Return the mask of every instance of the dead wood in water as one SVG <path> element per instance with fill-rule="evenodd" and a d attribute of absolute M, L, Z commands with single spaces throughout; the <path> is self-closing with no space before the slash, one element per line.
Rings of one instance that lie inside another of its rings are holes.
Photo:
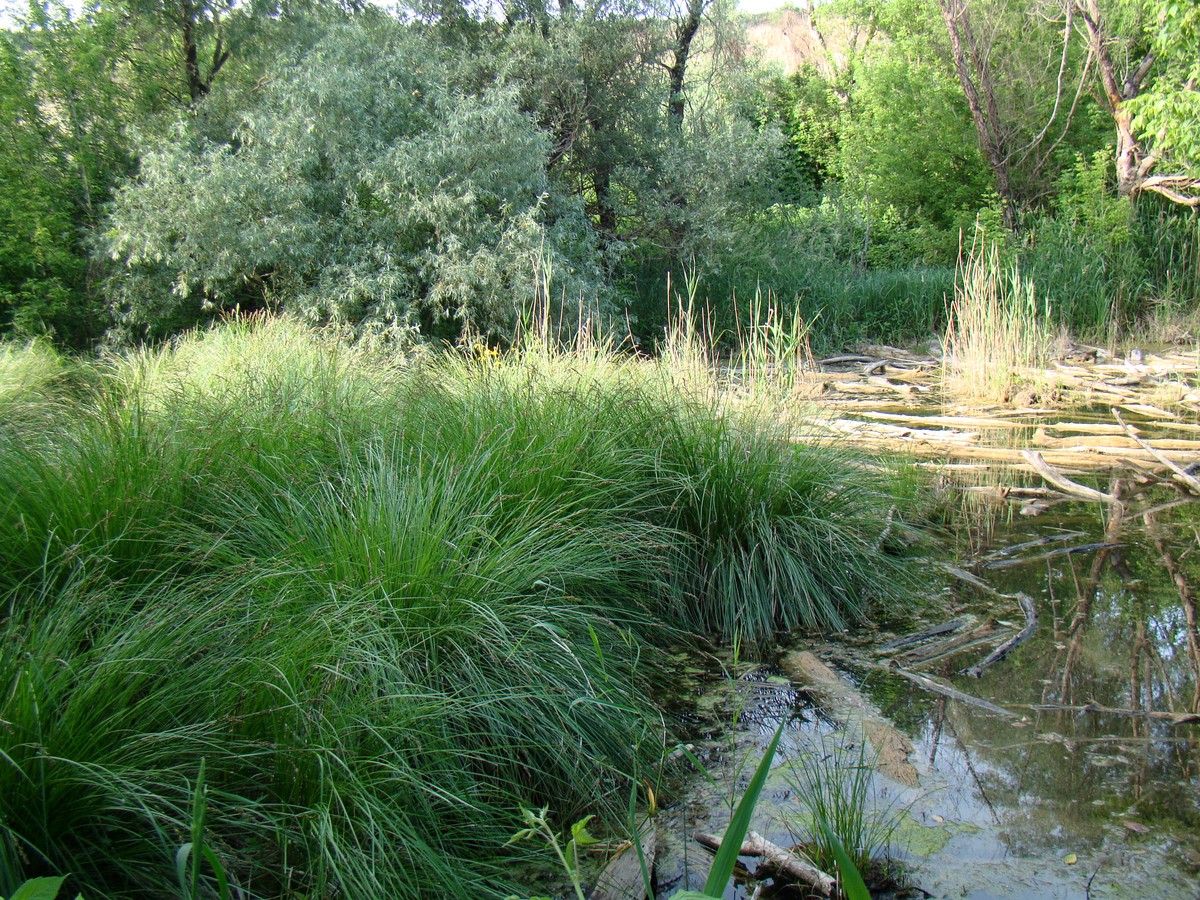
<path fill-rule="evenodd" d="M 861 663 L 869 668 L 904 678 L 925 691 L 1004 717 L 1016 717 L 1013 712 L 950 686 L 930 677 L 909 671 L 898 667 L 874 663 Z"/>
<path fill-rule="evenodd" d="M 1157 448 L 1153 447 L 1139 436 L 1134 429 L 1125 422 L 1118 410 L 1114 409 L 1113 414 L 1117 421 L 1125 430 L 1131 439 L 1154 456 L 1160 463 L 1170 470 L 1174 479 L 1193 495 L 1200 497 L 1200 480 L 1160 453 Z"/>
<path fill-rule="evenodd" d="M 984 659 L 975 665 L 962 670 L 962 674 L 977 678 L 981 676 L 984 669 L 1002 660 L 1018 647 L 1029 639 L 1038 627 L 1038 616 L 1036 608 L 1031 598 L 1026 594 L 1018 592 L 1016 598 L 1026 618 L 1026 625 L 1020 632 L 1011 639 L 998 647 Z"/>
<path fill-rule="evenodd" d="M 1127 708 L 1116 708 L 1096 704 L 1074 705 L 1048 704 L 1037 704 L 1029 707 L 1032 711 L 1043 712 L 1055 712 L 1059 711 L 1088 713 L 1150 719 L 1167 721 L 1174 726 L 1191 725 L 1200 724 L 1200 713 L 1180 713 Z"/>
<path fill-rule="evenodd" d="M 873 705 L 812 653 L 805 651 L 787 653 L 779 662 L 785 674 L 817 697 L 824 708 L 833 716 L 848 725 L 858 724 L 878 755 L 874 765 L 878 771 L 906 786 L 913 787 L 919 785 L 919 773 L 907 758 L 914 751 L 911 741 L 883 718 Z"/>
<path fill-rule="evenodd" d="M 739 850 L 739 855 L 761 858 L 763 868 L 805 885 L 823 897 L 832 897 L 836 884 L 835 879 L 803 859 L 799 855 L 768 840 L 756 832 L 749 831 Z M 703 846 L 715 853 L 719 850 L 723 839 L 711 834 L 699 832 L 694 835 L 694 839 Z"/>
<path fill-rule="evenodd" d="M 912 667 L 921 666 L 955 655 L 969 649 L 994 642 L 1003 634 L 993 623 L 985 622 L 968 632 L 949 639 L 943 640 L 925 647 L 915 648 L 899 656 L 893 661 L 897 663 Z"/>
<path fill-rule="evenodd" d="M 1030 563 L 1066 556 L 1080 555 L 1096 551 L 1117 549 L 1120 545 L 1107 544 L 1102 542 L 1094 542 L 1075 546 L 1056 549 L 1032 556 L 1007 559 L 1000 559 L 982 564 L 982 568 L 991 570 L 1011 568 Z"/>
<path fill-rule="evenodd" d="M 1105 503 L 1115 503 L 1119 502 L 1115 496 L 1084 486 L 1067 478 L 1048 464 L 1040 453 L 1030 450 L 1023 450 L 1021 455 L 1039 475 L 1065 493 L 1079 499 Z"/>
<path fill-rule="evenodd" d="M 962 618 L 937 624 L 917 632 L 897 638 L 882 645 L 879 652 L 896 650 L 922 642 L 947 633 L 953 633 L 961 629 L 967 623 Z"/>

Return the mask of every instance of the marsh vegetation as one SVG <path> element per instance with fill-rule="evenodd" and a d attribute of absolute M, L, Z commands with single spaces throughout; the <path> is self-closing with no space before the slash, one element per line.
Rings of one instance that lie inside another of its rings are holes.
<path fill-rule="evenodd" d="M 794 445 L 760 407 L 729 403 L 697 367 L 633 359 L 588 345 L 561 351 L 535 341 L 503 356 L 430 353 L 402 364 L 354 350 L 284 321 L 242 321 L 139 354 L 76 364 L 37 348 L 4 356 L 0 476 L 3 495 L 0 852 L 4 892 L 28 875 L 69 872 L 89 896 L 162 895 L 173 890 L 173 855 L 189 834 L 193 788 L 203 763 L 207 782 L 206 839 L 240 889 L 255 895 L 422 896 L 433 878 L 453 897 L 502 896 L 511 885 L 501 848 L 519 825 L 518 809 L 551 803 L 559 816 L 623 811 L 630 781 L 656 783 L 673 728 L 659 706 L 671 677 L 663 649 L 694 634 L 761 642 L 783 627 L 843 627 L 904 590 L 890 475 L 878 465 L 837 450 Z"/>

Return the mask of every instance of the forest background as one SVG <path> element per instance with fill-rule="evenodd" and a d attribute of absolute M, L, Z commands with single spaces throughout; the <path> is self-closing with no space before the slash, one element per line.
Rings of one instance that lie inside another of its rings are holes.
<path fill-rule="evenodd" d="M 1200 292 L 1200 8 L 1170 0 L 841 0 L 748 17 L 723 0 L 514 0 L 502 5 L 464 0 L 418 0 L 390 10 L 352 0 L 107 0 L 80 8 L 52 0 L 17 11 L 0 42 L 0 331 L 19 337 L 42 335 L 73 349 L 160 339 L 234 311 L 284 310 L 359 338 L 392 342 L 471 339 L 504 346 L 539 306 L 566 324 L 607 320 L 649 350 L 679 295 L 707 304 L 721 331 L 771 305 L 803 322 L 817 347 L 918 340 L 943 328 L 959 260 L 984 243 L 999 246 L 997 266 L 1019 266 L 1051 323 L 1081 337 L 1113 341 L 1135 327 L 1169 337 L 1187 334 Z"/>

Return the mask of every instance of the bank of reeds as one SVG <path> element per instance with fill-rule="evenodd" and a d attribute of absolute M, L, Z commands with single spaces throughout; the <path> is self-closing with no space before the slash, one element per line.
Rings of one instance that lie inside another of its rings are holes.
<path fill-rule="evenodd" d="M 1011 399 L 1028 378 L 1029 370 L 1042 367 L 1048 363 L 1052 340 L 1052 326 L 1047 305 L 1039 300 L 1034 284 L 1022 275 L 1016 263 L 1004 265 L 994 244 L 979 252 L 973 252 L 960 268 L 943 345 L 943 373 L 945 386 L 954 393 L 975 399 L 1003 402 Z"/>
<path fill-rule="evenodd" d="M 659 647 L 691 631 L 763 640 L 777 627 L 838 626 L 897 593 L 900 563 L 879 546 L 890 504 L 886 477 L 836 451 L 799 446 L 753 410 L 726 405 L 665 365 L 626 358 L 592 345 L 561 352 L 532 340 L 521 352 L 481 360 L 448 353 L 398 366 L 322 339 L 289 322 L 254 320 L 186 337 L 170 348 L 101 361 L 70 393 L 45 391 L 52 378 L 0 383 L 0 895 L 31 875 L 68 872 L 87 897 L 167 896 L 176 891 L 173 855 L 189 839 L 194 787 L 203 761 L 207 786 L 206 841 L 245 897 L 375 897 L 504 897 L 514 878 L 501 846 L 520 827 L 519 808 L 550 804 L 564 816 L 622 808 L 630 780 L 656 770 L 669 730 L 654 699 L 670 690 Z M 6 351 L 5 368 L 25 351 Z"/>

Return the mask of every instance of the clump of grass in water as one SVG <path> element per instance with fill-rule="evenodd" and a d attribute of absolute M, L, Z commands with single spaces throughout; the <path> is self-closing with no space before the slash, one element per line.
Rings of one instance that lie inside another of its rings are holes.
<path fill-rule="evenodd" d="M 794 823 L 793 837 L 818 868 L 826 872 L 844 872 L 846 867 L 840 853 L 866 881 L 878 884 L 895 884 L 899 874 L 895 863 L 893 842 L 903 811 L 892 804 L 881 805 L 874 781 L 875 766 L 864 741 L 850 742 L 843 732 L 824 736 L 820 746 L 788 761 L 786 771 L 788 780 L 807 812 L 806 819 Z"/>
<path fill-rule="evenodd" d="M 1033 283 L 1022 276 L 1016 263 L 1006 266 L 1001 263 L 996 247 L 992 244 L 984 252 L 972 253 L 960 269 L 943 344 L 943 377 L 945 385 L 953 392 L 975 399 L 1003 402 L 1011 399 L 1028 375 L 1028 370 L 1047 365 L 1053 340 L 1047 305 L 1038 302 Z"/>

